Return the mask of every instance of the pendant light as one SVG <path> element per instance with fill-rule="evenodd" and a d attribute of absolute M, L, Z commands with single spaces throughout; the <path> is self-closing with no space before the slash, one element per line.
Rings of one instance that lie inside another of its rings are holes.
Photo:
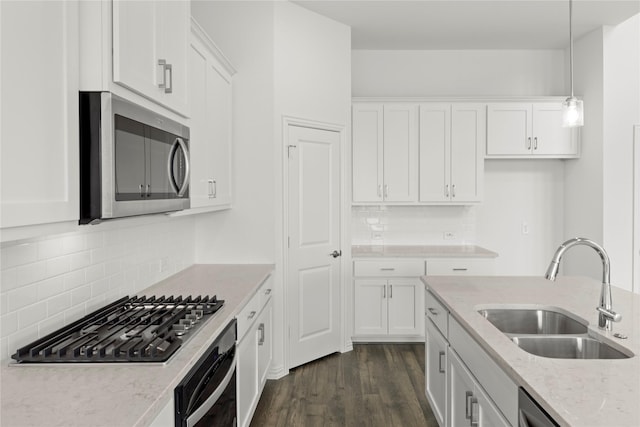
<path fill-rule="evenodd" d="M 569 38 L 570 60 L 570 81 L 571 95 L 562 104 L 562 127 L 574 127 L 583 126 L 584 122 L 584 118 L 583 101 L 574 97 L 573 86 L 573 48 L 572 25 L 572 8 L 573 0 L 569 0 Z"/>

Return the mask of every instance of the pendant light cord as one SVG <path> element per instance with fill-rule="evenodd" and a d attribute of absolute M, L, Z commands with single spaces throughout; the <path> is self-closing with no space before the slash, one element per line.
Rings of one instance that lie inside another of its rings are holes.
<path fill-rule="evenodd" d="M 573 83 L 573 48 L 572 25 L 572 6 L 573 0 L 569 0 L 569 22 L 570 54 L 570 79 L 571 97 L 573 98 L 574 94 Z"/>

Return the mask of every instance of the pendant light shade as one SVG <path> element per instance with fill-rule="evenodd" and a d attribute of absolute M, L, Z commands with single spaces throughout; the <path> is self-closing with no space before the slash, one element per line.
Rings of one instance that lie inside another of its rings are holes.
<path fill-rule="evenodd" d="M 583 101 L 574 97 L 573 86 L 573 48 L 572 25 L 572 8 L 573 0 L 569 0 L 569 36 L 570 58 L 570 77 L 571 95 L 562 103 L 562 127 L 576 127 L 584 125 L 584 118 Z"/>

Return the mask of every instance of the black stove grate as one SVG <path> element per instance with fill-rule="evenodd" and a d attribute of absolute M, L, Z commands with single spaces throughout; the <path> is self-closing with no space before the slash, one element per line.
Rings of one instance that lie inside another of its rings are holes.
<path fill-rule="evenodd" d="M 223 306 L 224 301 L 210 296 L 186 297 L 131 297 L 127 296 L 17 350 L 12 358 L 21 363 L 122 362 L 164 362 L 182 345 L 184 336 L 196 328 L 206 317 L 211 315 Z"/>

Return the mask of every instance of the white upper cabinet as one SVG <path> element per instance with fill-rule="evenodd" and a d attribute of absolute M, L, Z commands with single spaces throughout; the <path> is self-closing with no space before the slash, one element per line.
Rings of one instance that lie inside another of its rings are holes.
<path fill-rule="evenodd" d="M 1 150 L 1 193 L 0 228 L 77 220 L 79 216 L 78 117 L 78 10 L 76 1 L 37 1 L 13 2 L 1 1 L 0 6 L 0 26 L 2 74 L 0 83 L 1 101 L 0 130 Z"/>
<path fill-rule="evenodd" d="M 190 196 L 192 209 L 205 210 L 216 210 L 230 208 L 232 200 L 232 137 L 231 132 L 232 120 L 232 76 L 235 72 L 229 62 L 198 25 L 193 21 L 190 49 L 189 84 L 189 97 L 191 104 L 190 136 L 191 170 Z"/>
<path fill-rule="evenodd" d="M 420 105 L 419 171 L 420 175 L 420 202 L 439 203 L 462 203 L 479 202 L 482 197 L 484 165 L 485 127 L 485 108 L 484 104 L 458 103 L 425 103 Z"/>
<path fill-rule="evenodd" d="M 534 158 L 574 158 L 579 156 L 578 141 L 579 130 L 562 127 L 561 100 L 553 102 L 504 102 L 488 104 L 487 129 L 487 157 Z"/>
<path fill-rule="evenodd" d="M 188 113 L 187 76 L 190 16 L 190 5 L 188 1 L 135 1 L 113 0 L 113 81 L 183 115 Z"/>
<path fill-rule="evenodd" d="M 354 103 L 353 108 L 353 140 L 353 203 L 386 202 L 416 202 L 418 194 L 417 184 L 418 170 L 418 143 L 417 104 L 406 104 Z"/>

